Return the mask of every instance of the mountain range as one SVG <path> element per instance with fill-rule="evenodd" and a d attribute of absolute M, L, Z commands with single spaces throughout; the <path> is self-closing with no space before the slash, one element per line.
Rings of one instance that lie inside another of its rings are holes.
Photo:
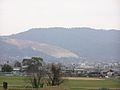
<path fill-rule="evenodd" d="M 54 27 L 52 28 L 33 28 L 27 31 L 11 35 L 7 36 L 0 36 L 0 60 L 1 62 L 9 60 L 12 61 L 16 60 L 20 60 L 24 58 L 35 56 L 39 56 L 46 60 L 48 62 L 55 62 L 53 61 L 60 62 L 76 62 L 76 63 L 81 60 L 92 61 L 119 61 L 120 59 L 120 31 L 118 30 L 109 30 L 88 28 L 82 27 L 84 28 L 68 28 Z"/>

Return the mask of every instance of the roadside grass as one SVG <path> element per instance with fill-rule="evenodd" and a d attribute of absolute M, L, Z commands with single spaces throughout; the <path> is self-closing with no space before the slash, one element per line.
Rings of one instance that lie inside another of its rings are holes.
<path fill-rule="evenodd" d="M 89 79 L 87 80 L 81 79 L 83 80 L 78 79 L 80 80 L 72 79 L 64 79 L 64 83 L 62 85 L 55 87 L 45 87 L 42 89 L 39 90 L 87 90 L 92 89 L 107 88 L 112 88 L 110 89 L 118 88 L 118 90 L 120 90 L 120 81 L 118 80 L 107 79 L 101 80 L 93 80 Z M 4 81 L 9 83 L 8 84 L 9 90 L 25 90 L 29 90 L 24 88 L 27 87 L 28 86 L 30 88 L 30 84 L 26 83 L 25 82 L 25 77 L 19 76 L 0 76 L 0 84 L 1 88 L 0 90 L 2 90 L 2 84 Z M 19 89 L 22 88 L 23 88 L 25 89 Z M 30 90 L 31 90 L 33 89 L 29 89 Z M 16 88 L 18 89 L 15 89 Z"/>

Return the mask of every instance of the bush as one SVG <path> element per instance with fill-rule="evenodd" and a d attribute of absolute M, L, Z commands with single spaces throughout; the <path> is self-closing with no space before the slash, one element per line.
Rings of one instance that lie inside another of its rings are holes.
<path fill-rule="evenodd" d="M 9 64 L 4 64 L 2 67 L 2 72 L 9 72 L 13 71 L 13 70 L 12 66 L 8 65 Z"/>

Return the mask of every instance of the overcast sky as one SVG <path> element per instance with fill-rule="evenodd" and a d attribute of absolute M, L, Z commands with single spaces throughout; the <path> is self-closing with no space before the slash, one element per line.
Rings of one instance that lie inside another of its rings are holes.
<path fill-rule="evenodd" d="M 31 28 L 40 27 L 89 27 L 107 29 L 120 29 L 120 0 L 0 0 L 0 35 L 7 35 L 11 34 L 25 31 Z"/>

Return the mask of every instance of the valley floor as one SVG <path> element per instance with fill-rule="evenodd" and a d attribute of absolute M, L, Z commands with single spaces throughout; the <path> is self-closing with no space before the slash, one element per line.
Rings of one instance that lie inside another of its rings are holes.
<path fill-rule="evenodd" d="M 64 83 L 62 85 L 55 87 L 46 87 L 46 86 L 42 89 L 39 90 L 87 90 L 91 89 L 96 90 L 100 88 L 107 88 L 115 90 L 120 90 L 120 80 L 107 79 L 93 78 L 83 78 L 79 77 L 81 78 L 71 77 L 65 77 L 64 79 Z M 0 90 L 2 90 L 2 84 L 4 81 L 8 82 L 8 86 L 9 90 L 33 90 L 31 89 L 26 89 L 25 87 L 29 86 L 30 88 L 30 84 L 26 83 L 25 82 L 25 77 L 15 76 L 0 76 Z M 23 89 L 20 89 L 21 88 Z"/>

